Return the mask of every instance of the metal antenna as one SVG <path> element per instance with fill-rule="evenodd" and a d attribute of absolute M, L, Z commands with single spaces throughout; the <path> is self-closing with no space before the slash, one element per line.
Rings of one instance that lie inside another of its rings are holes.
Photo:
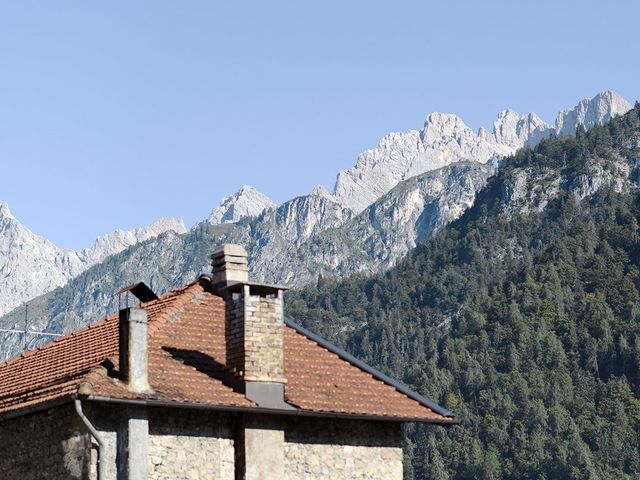
<path fill-rule="evenodd" d="M 12 329 L 0 329 L 0 333 L 16 333 L 22 335 L 23 345 L 23 350 L 27 350 L 27 342 L 28 344 L 27 335 L 29 334 L 34 335 L 54 337 L 59 337 L 64 335 L 60 334 L 45 332 L 37 332 L 28 330 L 28 304 L 25 304 L 25 310 L 23 322 L 24 324 L 24 330 L 20 330 L 16 328 Z"/>
<path fill-rule="evenodd" d="M 27 337 L 26 333 L 28 330 L 28 304 L 25 304 L 24 319 L 24 332 L 26 332 L 22 335 L 23 339 L 23 349 L 26 350 L 27 346 Z"/>

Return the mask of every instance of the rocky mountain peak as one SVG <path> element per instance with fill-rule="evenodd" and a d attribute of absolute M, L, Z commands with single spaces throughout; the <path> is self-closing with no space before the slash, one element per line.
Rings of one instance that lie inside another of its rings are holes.
<path fill-rule="evenodd" d="M 531 135 L 534 130 L 538 128 L 549 128 L 549 126 L 534 113 L 530 113 L 527 115 L 521 115 L 510 109 L 500 111 L 497 118 L 494 122 L 492 135 L 495 142 L 499 144 L 506 145 L 517 148 L 522 147 Z"/>
<path fill-rule="evenodd" d="M 389 134 L 382 138 L 376 148 L 366 150 L 359 155 L 355 166 L 339 173 L 336 182 L 334 193 L 338 201 L 354 212 L 359 213 L 402 181 L 417 175 L 444 167 L 460 161 L 476 161 L 482 163 L 513 153 L 518 146 L 506 145 L 496 141 L 493 135 L 483 130 L 476 133 L 464 123 L 462 119 L 456 115 L 446 113 L 434 112 L 427 117 L 422 130 L 410 130 L 406 132 Z"/>
<path fill-rule="evenodd" d="M 34 233 L 12 216 L 7 204 L 0 204 L 0 271 L 4 274 L 0 287 L 0 314 L 4 314 L 24 302 L 55 288 L 60 287 L 90 267 L 112 255 L 116 254 L 139 242 L 153 238 L 169 230 L 179 233 L 187 232 L 182 219 L 161 219 L 150 226 L 128 231 L 119 230 L 98 238 L 93 247 L 77 251 L 60 248 L 45 238 Z"/>
<path fill-rule="evenodd" d="M 151 225 L 127 231 L 118 229 L 111 233 L 99 236 L 91 248 L 81 250 L 78 254 L 84 262 L 92 265 L 133 245 L 139 242 L 148 240 L 168 231 L 172 231 L 178 234 L 186 233 L 187 231 L 182 218 L 160 218 Z"/>
<path fill-rule="evenodd" d="M 14 219 L 14 218 L 11 212 L 7 203 L 1 202 L 0 203 L 0 220 L 3 219 Z"/>
<path fill-rule="evenodd" d="M 337 202 L 337 200 L 335 196 L 328 191 L 325 187 L 321 185 L 317 185 L 310 193 L 309 196 L 320 197 L 329 200 L 333 202 Z"/>
<path fill-rule="evenodd" d="M 434 141 L 449 138 L 459 138 L 465 135 L 473 134 L 472 130 L 465 124 L 461 118 L 453 114 L 433 112 L 426 119 L 421 135 L 422 140 L 426 142 Z"/>
<path fill-rule="evenodd" d="M 594 125 L 605 123 L 614 116 L 623 114 L 631 109 L 632 105 L 617 93 L 613 91 L 608 90 L 601 92 L 592 98 L 583 99 L 574 108 L 561 111 L 558 115 L 556 121 L 556 135 L 574 135 L 576 131 L 577 126 L 581 124 L 587 129 Z"/>
<path fill-rule="evenodd" d="M 234 194 L 223 198 L 220 202 L 217 207 L 213 209 L 206 221 L 207 223 L 214 224 L 233 223 L 238 221 L 244 217 L 254 217 L 260 215 L 266 208 L 275 208 L 277 204 L 253 187 L 248 185 L 244 185 Z"/>

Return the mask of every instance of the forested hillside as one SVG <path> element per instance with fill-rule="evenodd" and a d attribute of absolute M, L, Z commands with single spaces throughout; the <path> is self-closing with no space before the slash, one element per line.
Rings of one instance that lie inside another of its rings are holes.
<path fill-rule="evenodd" d="M 640 105 L 627 114 L 586 132 L 580 128 L 575 136 L 544 140 L 535 150 L 523 150 L 505 161 L 469 211 L 418 248 L 385 275 L 373 277 L 355 276 L 343 281 L 326 279 L 287 296 L 288 315 L 453 411 L 461 424 L 449 430 L 417 424 L 406 428 L 406 478 L 427 479 L 635 479 L 640 478 L 640 200 Z"/>

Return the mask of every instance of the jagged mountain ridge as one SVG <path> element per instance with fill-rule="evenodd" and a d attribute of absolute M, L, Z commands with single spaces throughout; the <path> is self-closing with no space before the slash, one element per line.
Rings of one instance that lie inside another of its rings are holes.
<path fill-rule="evenodd" d="M 382 138 L 376 147 L 362 152 L 353 167 L 338 173 L 333 192 L 336 201 L 354 212 L 359 213 L 404 179 L 461 161 L 473 161 L 485 163 L 510 155 L 523 146 L 534 147 L 544 138 L 561 135 L 574 135 L 578 124 L 586 128 L 606 122 L 614 116 L 626 113 L 632 106 L 614 91 L 604 91 L 591 98 L 583 99 L 573 108 L 559 111 L 553 128 L 534 113 L 522 115 L 509 109 L 499 112 L 490 132 L 483 128 L 475 132 L 465 124 L 461 118 L 452 114 L 435 112 L 427 116 L 422 129 L 388 133 Z M 229 223 L 240 220 L 244 216 L 256 216 L 267 208 L 274 208 L 275 204 L 266 196 L 250 186 L 243 186 L 238 192 L 223 199 L 206 221 L 212 224 Z"/>
<path fill-rule="evenodd" d="M 491 135 L 483 129 L 476 134 L 457 116 L 450 114 L 433 113 L 428 116 L 422 131 L 413 130 L 406 132 L 389 134 L 382 139 L 376 148 L 368 150 L 360 154 L 355 166 L 338 174 L 334 190 L 337 198 L 354 211 L 360 212 L 399 182 L 416 175 L 461 161 L 473 161 L 484 163 L 514 153 L 516 149 L 525 145 L 517 131 L 530 130 L 545 124 L 534 115 L 523 117 L 509 111 L 501 112 Z"/>
<path fill-rule="evenodd" d="M 606 122 L 614 116 L 626 113 L 632 106 L 617 93 L 605 90 L 591 99 L 585 99 L 572 109 L 561 111 L 558 115 L 555 129 L 548 125 L 534 113 L 520 115 L 510 110 L 500 112 L 490 133 L 482 128 L 475 134 L 457 115 L 433 113 L 427 117 L 422 131 L 413 130 L 402 133 L 392 133 L 384 137 L 376 148 L 365 151 L 359 155 L 356 165 L 339 173 L 334 188 L 334 193 L 338 200 L 353 210 L 359 212 L 392 188 L 400 181 L 418 174 L 460 161 L 477 161 L 483 163 L 510 155 L 523 146 L 534 147 L 541 140 L 550 136 L 574 134 L 577 126 L 581 123 L 586 128 Z"/>
<path fill-rule="evenodd" d="M 186 229 L 181 219 L 161 219 L 149 226 L 129 231 L 117 230 L 109 234 L 98 237 L 93 246 L 77 251 L 58 247 L 48 240 L 35 234 L 16 219 L 12 214 L 7 204 L 0 204 L 0 273 L 2 277 L 0 292 L 0 314 L 6 313 L 24 302 L 65 284 L 88 268 L 137 243 L 154 237 L 168 230 L 184 233 Z"/>
<path fill-rule="evenodd" d="M 435 230 L 461 214 L 472 202 L 477 190 L 481 188 L 493 171 L 493 166 L 470 162 L 454 165 L 421 175 L 403 182 L 364 212 L 345 221 L 339 215 L 352 215 L 351 210 L 344 210 L 324 189 L 316 189 L 310 195 L 296 198 L 275 209 L 267 209 L 258 217 L 245 217 L 238 223 L 213 225 L 203 222 L 185 234 L 179 235 L 171 231 L 137 244 L 78 275 L 64 287 L 31 300 L 29 306 L 31 328 L 55 332 L 68 332 L 117 310 L 118 300 L 115 294 L 123 285 L 144 281 L 159 293 L 189 282 L 199 275 L 210 271 L 209 254 L 213 245 L 224 243 L 239 243 L 246 247 L 250 255 L 251 276 L 258 281 L 266 281 L 300 286 L 317 279 L 319 275 L 344 275 L 357 272 L 381 272 Z M 23 345 L 21 337 L 0 337 L 0 358 L 7 358 L 19 352 Z M 1 327 L 21 327 L 23 320 L 23 310 L 19 307 L 0 319 Z M 302 215 L 318 229 L 316 233 L 287 220 Z M 29 348 L 38 345 L 43 339 L 29 338 Z M 309 217 L 308 211 L 316 212 L 317 216 Z M 341 225 L 334 226 L 338 218 Z"/>

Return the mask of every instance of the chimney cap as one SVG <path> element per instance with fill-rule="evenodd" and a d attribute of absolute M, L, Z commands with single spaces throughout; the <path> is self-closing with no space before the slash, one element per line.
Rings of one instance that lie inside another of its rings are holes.
<path fill-rule="evenodd" d="M 245 249 L 241 245 L 228 244 L 217 246 L 211 255 L 212 277 L 212 285 L 215 291 L 225 285 L 229 285 L 235 283 L 245 283 L 249 281 L 248 272 L 248 255 Z"/>
<path fill-rule="evenodd" d="M 214 257 L 227 256 L 244 257 L 248 257 L 248 253 L 243 246 L 235 244 L 225 244 L 219 246 L 214 249 L 211 256 Z"/>
<path fill-rule="evenodd" d="M 117 292 L 117 295 L 120 295 L 126 292 L 130 292 L 139 299 L 143 303 L 158 299 L 158 297 L 153 290 L 152 290 L 143 282 L 140 282 L 124 287 Z"/>

